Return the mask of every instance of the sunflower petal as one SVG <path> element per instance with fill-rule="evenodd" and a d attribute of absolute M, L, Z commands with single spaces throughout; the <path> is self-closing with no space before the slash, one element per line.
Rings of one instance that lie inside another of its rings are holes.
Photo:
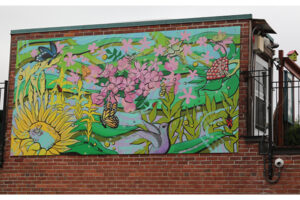
<path fill-rule="evenodd" d="M 56 117 L 57 111 L 53 111 L 46 120 L 47 123 L 50 124 L 56 119 Z"/>
<path fill-rule="evenodd" d="M 25 126 L 24 128 L 20 122 L 20 119 L 19 121 L 16 117 L 15 120 L 15 125 L 17 130 L 21 132 L 23 132 L 27 129 L 26 128 Z"/>
<path fill-rule="evenodd" d="M 41 101 L 41 105 L 38 113 L 38 120 L 41 121 L 42 121 L 42 117 L 43 117 L 45 111 L 43 103 L 43 101 Z"/>
<path fill-rule="evenodd" d="M 56 126 L 66 117 L 64 116 L 68 116 L 64 113 L 66 112 L 62 112 L 57 116 L 56 116 L 55 120 L 52 120 L 54 121 L 50 124 L 54 127 L 58 127 Z"/>
<path fill-rule="evenodd" d="M 74 139 L 69 139 L 67 140 L 62 140 L 56 143 L 56 145 L 66 146 L 74 144 L 78 142 L 80 142 Z"/>
<path fill-rule="evenodd" d="M 29 151 L 25 154 L 28 155 L 37 155 L 37 151 L 33 150 L 27 150 Z"/>
<path fill-rule="evenodd" d="M 29 83 L 28 95 L 28 99 L 30 103 L 33 103 L 33 88 L 31 83 Z"/>
<path fill-rule="evenodd" d="M 46 121 L 46 120 L 50 114 L 53 110 L 51 108 L 47 108 L 42 117 L 41 121 Z"/>
<path fill-rule="evenodd" d="M 67 116 L 62 119 L 60 121 L 57 125 L 55 129 L 58 131 L 60 131 L 63 127 L 67 128 L 68 126 L 69 125 L 65 123 L 68 122 L 71 118 L 71 116 Z"/>
<path fill-rule="evenodd" d="M 33 140 L 31 139 L 24 139 L 26 140 L 22 140 L 20 144 L 20 148 L 24 155 L 28 155 L 28 148 L 32 143 L 33 145 Z"/>
<path fill-rule="evenodd" d="M 48 90 L 46 90 L 45 93 L 44 97 L 45 107 L 47 107 L 48 103 L 49 95 Z"/>
<path fill-rule="evenodd" d="M 31 110 L 26 106 L 25 105 L 24 110 L 25 112 L 29 119 L 30 119 L 31 123 L 35 123 L 36 121 L 35 115 L 33 111 L 32 113 Z"/>
<path fill-rule="evenodd" d="M 27 115 L 24 113 L 24 109 L 20 111 L 20 119 L 21 119 L 25 122 L 28 127 L 31 126 L 31 122 Z"/>
<path fill-rule="evenodd" d="M 73 136 L 76 132 L 72 133 L 71 132 L 73 129 L 73 127 L 70 127 L 66 129 L 61 132 L 61 140 L 66 140 Z"/>
<path fill-rule="evenodd" d="M 12 129 L 13 127 L 13 131 L 17 137 L 23 140 L 24 139 L 28 139 L 30 135 L 29 136 L 28 132 L 24 131 L 23 132 L 18 129 L 16 129 L 13 125 Z"/>
<path fill-rule="evenodd" d="M 49 151 L 47 151 L 46 155 L 55 155 Z"/>
<path fill-rule="evenodd" d="M 31 145 L 28 150 L 29 152 L 31 150 L 38 151 L 40 148 L 41 147 L 39 143 L 35 143 Z"/>
<path fill-rule="evenodd" d="M 40 91 L 42 95 L 44 94 L 45 90 L 46 81 L 45 80 L 45 74 L 46 73 L 42 72 L 41 77 L 39 83 L 40 81 Z"/>
<path fill-rule="evenodd" d="M 17 156 L 21 154 L 21 150 L 19 148 L 21 140 L 16 137 L 12 135 L 11 146 L 11 148 L 13 155 Z"/>
<path fill-rule="evenodd" d="M 39 153 L 39 155 L 46 155 L 47 151 L 45 149 L 41 149 Z"/>
<path fill-rule="evenodd" d="M 56 150 L 53 148 L 52 148 L 48 150 L 52 155 L 59 155 L 60 153 Z"/>
<path fill-rule="evenodd" d="M 38 119 L 39 111 L 39 105 L 38 100 L 35 104 L 35 113 L 37 113 L 37 115 L 36 119 Z"/>
<path fill-rule="evenodd" d="M 53 146 L 52 148 L 56 150 L 56 151 L 61 153 L 67 151 L 71 149 L 65 146 Z"/>
<path fill-rule="evenodd" d="M 30 139 L 25 139 L 21 141 L 20 146 L 21 147 L 28 146 L 33 143 L 33 140 L 29 138 Z"/>

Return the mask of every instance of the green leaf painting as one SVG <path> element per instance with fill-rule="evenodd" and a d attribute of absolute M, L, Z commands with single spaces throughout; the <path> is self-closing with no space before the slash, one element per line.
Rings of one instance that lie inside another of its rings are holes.
<path fill-rule="evenodd" d="M 25 40 L 18 41 L 17 48 L 13 115 L 11 141 L 11 156 L 67 155 L 71 154 L 88 155 L 143 154 L 206 153 L 231 153 L 238 152 L 239 140 L 239 107 L 240 39 L 240 26 L 132 33 Z"/>

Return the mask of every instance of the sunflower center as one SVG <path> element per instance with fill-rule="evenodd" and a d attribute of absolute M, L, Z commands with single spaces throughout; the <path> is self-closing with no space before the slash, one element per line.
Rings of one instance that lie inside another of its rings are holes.
<path fill-rule="evenodd" d="M 41 146 L 41 147 L 46 149 L 47 150 L 51 148 L 54 145 L 55 141 L 59 140 L 59 136 L 58 134 L 52 126 L 44 122 L 36 122 L 38 123 L 34 123 L 30 128 L 29 134 L 34 141 L 39 143 Z"/>

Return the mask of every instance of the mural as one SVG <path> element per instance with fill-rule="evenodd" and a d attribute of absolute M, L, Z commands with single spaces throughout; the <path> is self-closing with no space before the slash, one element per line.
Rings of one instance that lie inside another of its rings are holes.
<path fill-rule="evenodd" d="M 18 41 L 17 52 L 14 101 L 11 142 L 11 152 L 12 156 L 75 154 L 89 155 L 106 154 L 156 154 L 179 153 L 221 153 L 238 152 L 239 96 L 240 50 L 240 26 L 215 28 L 105 35 L 58 38 Z"/>

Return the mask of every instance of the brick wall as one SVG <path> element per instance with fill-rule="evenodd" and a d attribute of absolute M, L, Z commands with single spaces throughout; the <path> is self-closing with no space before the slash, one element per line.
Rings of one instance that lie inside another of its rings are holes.
<path fill-rule="evenodd" d="M 89 156 L 70 155 L 66 156 L 20 157 L 10 157 L 10 140 L 13 103 L 13 95 L 17 44 L 17 40 L 23 40 L 58 37 L 91 35 L 157 31 L 230 26 L 241 26 L 241 71 L 248 70 L 249 54 L 249 39 L 251 20 L 235 20 L 231 21 L 205 22 L 182 24 L 145 26 L 118 28 L 82 30 L 55 32 L 22 34 L 12 35 L 11 42 L 10 72 L 9 77 L 8 123 L 7 127 L 4 162 L 3 168 L 0 168 L 0 193 L 62 193 L 66 194 L 91 193 L 101 194 L 122 193 L 228 193 L 300 193 L 300 156 L 280 156 L 286 161 L 279 183 L 272 185 L 266 182 L 263 177 L 263 157 L 258 154 L 258 143 L 250 142 L 241 137 L 239 149 L 239 153 L 227 154 L 185 154 L 163 155 L 123 155 Z M 239 134 L 242 136 L 247 134 L 246 120 L 247 106 L 247 81 L 241 74 L 240 79 L 240 98 L 239 102 L 240 116 Z"/>

